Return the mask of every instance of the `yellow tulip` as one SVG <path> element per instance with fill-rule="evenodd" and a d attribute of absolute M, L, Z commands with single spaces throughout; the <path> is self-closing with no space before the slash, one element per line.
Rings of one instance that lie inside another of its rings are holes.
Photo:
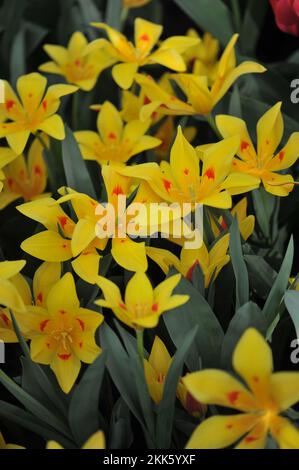
<path fill-rule="evenodd" d="M 1 147 L 0 150 L 0 192 L 2 191 L 3 187 L 3 180 L 5 180 L 5 172 L 2 170 L 15 159 L 17 158 L 17 155 L 10 148 L 6 147 Z"/>
<path fill-rule="evenodd" d="M 247 216 L 247 199 L 248 198 L 244 197 L 232 208 L 231 213 L 232 217 L 236 217 L 238 221 L 238 225 L 243 239 L 245 241 L 251 236 L 254 230 L 255 222 L 255 217 L 252 215 Z M 229 229 L 223 217 L 221 215 L 216 224 L 212 216 L 210 219 L 211 223 L 211 227 L 215 237 L 219 236 L 222 230 L 226 230 Z"/>
<path fill-rule="evenodd" d="M 47 80 L 43 76 L 37 73 L 33 73 L 19 77 L 17 83 L 18 98 L 8 82 L 4 80 L 5 102 L 0 105 L 0 114 L 3 115 L 5 122 L 0 124 L 0 138 L 5 137 L 9 145 L 16 154 L 22 154 L 31 133 L 35 134 L 39 130 L 56 139 L 61 140 L 65 138 L 64 124 L 60 116 L 56 113 L 59 108 L 61 97 L 68 95 L 77 91 L 77 87 L 63 84 L 51 85 L 46 92 Z"/>
<path fill-rule="evenodd" d="M 7 311 L 2 307 L 6 307 L 17 312 L 25 312 L 25 306 L 22 297 L 15 286 L 11 280 L 22 270 L 26 263 L 23 259 L 18 261 L 4 261 L 0 262 L 0 331 L 0 340 L 4 335 L 5 331 L 10 323 L 10 319 L 7 314 Z"/>
<path fill-rule="evenodd" d="M 98 305 L 111 309 L 117 318 L 128 326 L 135 329 L 152 328 L 156 327 L 159 321 L 159 317 L 166 311 L 180 306 L 186 303 L 189 299 L 189 295 L 171 295 L 174 289 L 180 281 L 181 275 L 179 274 L 173 276 L 160 283 L 154 290 L 147 276 L 142 272 L 136 272 L 127 284 L 125 294 L 125 298 L 123 301 L 119 287 L 106 278 L 99 276 L 97 282 L 103 293 L 105 299 L 100 299 L 95 302 Z"/>
<path fill-rule="evenodd" d="M 195 399 L 207 404 L 213 404 L 234 409 L 243 412 L 231 415 L 215 416 L 207 419 L 195 429 L 187 445 L 188 449 L 214 449 L 228 447 L 236 443 L 236 449 L 261 449 L 265 447 L 267 436 L 269 432 L 281 448 L 292 448 L 299 449 L 299 430 L 295 428 L 287 418 L 280 415 L 299 400 L 299 372 L 281 372 L 273 373 L 273 362 L 271 350 L 264 338 L 256 329 L 249 328 L 240 339 L 233 354 L 233 366 L 247 386 L 228 373 L 220 370 L 210 369 L 188 374 L 184 377 L 183 381 L 188 390 Z"/>
<path fill-rule="evenodd" d="M 209 147 L 205 154 L 202 168 L 200 168 L 199 159 L 196 152 L 183 135 L 181 128 L 179 127 L 176 139 L 171 150 L 170 163 L 162 162 L 160 166 L 155 163 L 149 163 L 118 169 L 121 174 L 142 180 L 147 181 L 152 190 L 163 200 L 169 202 L 199 204 L 225 209 L 231 207 L 232 203 L 231 197 L 227 189 L 239 187 L 241 183 L 244 192 L 254 179 L 240 176 L 235 174 L 231 174 L 233 158 L 239 147 L 240 141 L 238 136 L 226 139 Z"/>
<path fill-rule="evenodd" d="M 49 55 L 52 60 L 41 65 L 38 69 L 44 72 L 51 73 L 64 76 L 67 82 L 75 85 L 85 91 L 89 91 L 93 89 L 102 71 L 108 67 L 114 62 L 104 49 L 95 50 L 89 53 L 85 52 L 88 42 L 85 37 L 81 32 L 75 32 L 71 37 L 66 48 L 59 45 L 46 44 L 44 47 L 45 52 Z"/>
<path fill-rule="evenodd" d="M 0 433 L 0 449 L 3 450 L 7 450 L 12 449 L 10 450 L 15 450 L 20 449 L 18 450 L 25 449 L 25 447 L 14 444 L 6 443 L 1 432 Z"/>
<path fill-rule="evenodd" d="M 281 102 L 279 102 L 265 113 L 260 119 L 257 124 L 257 149 L 256 151 L 248 132 L 246 124 L 242 119 L 226 115 L 218 115 L 216 119 L 217 126 L 223 137 L 238 135 L 241 141 L 237 156 L 233 161 L 234 168 L 237 172 L 252 176 L 258 179 L 259 183 L 262 183 L 267 192 L 279 196 L 288 196 L 293 189 L 293 177 L 288 174 L 281 174 L 278 172 L 290 168 L 297 160 L 299 156 L 299 132 L 293 133 L 290 137 L 286 145 L 279 151 L 277 149 L 282 139 L 284 129 L 283 118 L 281 112 Z"/>
<path fill-rule="evenodd" d="M 18 156 L 10 149 L 2 149 L 12 153 L 11 157 L 12 161 L 5 166 L 4 173 L 5 179 L 3 192 L 0 195 L 0 209 L 2 209 L 17 199 L 21 198 L 27 201 L 33 200 L 39 197 L 44 197 L 49 195 L 44 193 L 47 183 L 47 170 L 43 156 L 43 147 L 37 138 L 35 139 L 31 145 L 28 154 L 28 158 L 27 162 L 23 154 Z M 43 139 L 48 145 L 48 141 L 47 137 Z"/>
<path fill-rule="evenodd" d="M 133 156 L 145 151 L 156 147 L 161 144 L 160 140 L 145 134 L 150 126 L 150 121 L 144 122 L 137 120 L 132 121 L 124 126 L 120 113 L 111 102 L 106 101 L 101 107 L 97 121 L 98 133 L 91 131 L 79 131 L 74 134 L 79 144 L 83 157 L 88 160 L 94 160 L 101 164 L 113 162 L 125 163 Z"/>
<path fill-rule="evenodd" d="M 54 373 L 62 390 L 66 393 L 70 392 L 78 376 L 81 366 L 81 362 L 92 363 L 101 351 L 95 341 L 95 332 L 104 319 L 102 315 L 92 310 L 80 307 L 80 303 L 76 291 L 74 279 L 71 273 L 67 273 L 57 282 L 49 290 L 44 306 L 28 306 L 26 314 L 23 318 L 23 323 L 28 330 L 27 337 L 31 340 L 30 349 L 31 359 L 35 362 L 50 366 Z"/>
<path fill-rule="evenodd" d="M 158 48 L 152 52 L 152 50 L 158 42 L 163 30 L 162 26 L 137 17 L 135 21 L 134 35 L 135 41 L 134 45 L 122 34 L 104 23 L 92 23 L 92 25 L 100 29 L 104 29 L 108 36 L 109 40 L 99 39 L 92 42 L 87 49 L 88 52 L 98 48 L 105 47 L 107 51 L 117 64 L 112 68 L 112 74 L 115 81 L 122 89 L 129 89 L 133 83 L 134 79 L 139 67 L 150 64 L 159 64 L 167 67 L 175 71 L 186 71 L 186 66 L 182 54 L 189 48 L 199 43 L 198 38 L 190 38 L 183 36 L 177 36 L 171 37 L 161 42 Z"/>
<path fill-rule="evenodd" d="M 144 92 L 150 99 L 154 108 L 165 115 L 210 115 L 216 105 L 240 76 L 251 73 L 262 73 L 267 70 L 261 65 L 250 61 L 246 61 L 237 66 L 234 47 L 239 35 L 235 34 L 232 38 L 219 61 L 216 76 L 211 87 L 209 85 L 209 80 L 207 75 L 197 75 L 193 73 L 178 73 L 171 76 L 187 97 L 187 103 L 174 97 L 165 94 L 157 84 L 153 85 L 148 80 L 138 77 L 138 81 L 143 88 Z"/>
<path fill-rule="evenodd" d="M 103 432 L 102 431 L 98 431 L 92 435 L 86 442 L 82 447 L 82 450 L 97 450 L 104 449 L 106 448 L 105 443 L 105 437 Z M 60 444 L 55 441 L 49 441 L 47 444 L 47 449 L 54 450 L 62 450 L 63 448 Z"/>
<path fill-rule="evenodd" d="M 202 39 L 194 29 L 190 29 L 186 32 L 188 37 L 193 37 L 201 39 L 200 44 L 189 49 L 185 52 L 184 56 L 189 64 L 192 68 L 192 71 L 195 75 L 206 76 L 208 77 L 208 81 L 210 86 L 213 84 L 217 76 L 217 72 L 219 64 L 217 59 L 220 47 L 219 41 L 215 38 L 208 32 L 204 33 Z"/>

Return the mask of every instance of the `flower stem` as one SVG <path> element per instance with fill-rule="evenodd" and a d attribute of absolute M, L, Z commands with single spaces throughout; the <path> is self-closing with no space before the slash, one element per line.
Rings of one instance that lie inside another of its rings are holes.
<path fill-rule="evenodd" d="M 206 116 L 206 120 L 210 127 L 218 138 L 222 140 L 222 137 L 216 125 L 216 123 L 214 117 L 213 118 L 212 114 L 210 114 Z"/>
<path fill-rule="evenodd" d="M 143 345 L 144 330 L 142 329 L 136 329 L 137 348 L 138 355 L 140 359 L 142 367 L 143 369 L 144 367 L 144 343 Z"/>

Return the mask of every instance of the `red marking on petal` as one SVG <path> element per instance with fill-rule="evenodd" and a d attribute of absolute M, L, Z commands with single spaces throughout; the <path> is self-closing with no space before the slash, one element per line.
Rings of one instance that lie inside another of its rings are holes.
<path fill-rule="evenodd" d="M 223 229 L 226 230 L 228 227 L 224 219 L 222 217 L 221 223 L 222 224 L 220 224 Z"/>
<path fill-rule="evenodd" d="M 246 444 L 247 443 L 250 443 L 255 441 L 258 440 L 258 437 L 251 436 L 247 436 L 245 439 Z"/>
<path fill-rule="evenodd" d="M 50 347 L 50 343 L 47 342 L 46 345 L 49 349 Z"/>
<path fill-rule="evenodd" d="M 81 67 L 82 63 L 80 59 L 78 59 L 75 61 L 75 65 L 78 67 Z"/>
<path fill-rule="evenodd" d="M 64 361 L 67 361 L 71 356 L 71 354 L 57 354 L 58 358 Z"/>
<path fill-rule="evenodd" d="M 241 144 L 241 151 L 246 151 L 250 145 L 248 142 L 244 141 L 242 141 Z"/>
<path fill-rule="evenodd" d="M 200 264 L 199 263 L 197 259 L 189 269 L 187 272 L 185 277 L 190 281 L 192 281 L 193 273 L 196 266 Z"/>
<path fill-rule="evenodd" d="M 42 105 L 43 108 L 46 112 L 47 108 L 47 104 L 48 106 L 47 100 L 43 100 Z"/>
<path fill-rule="evenodd" d="M 279 160 L 282 161 L 283 160 L 285 156 L 285 152 L 283 151 L 282 150 L 279 154 Z"/>
<path fill-rule="evenodd" d="M 9 111 L 13 108 L 16 103 L 15 101 L 11 99 L 12 100 L 7 100 L 6 103 L 6 107 L 7 111 Z"/>
<path fill-rule="evenodd" d="M 77 318 L 77 320 L 79 324 L 82 331 L 86 330 L 85 329 L 85 324 L 81 319 Z"/>
<path fill-rule="evenodd" d="M 123 196 L 124 192 L 121 186 L 120 185 L 116 185 L 118 186 L 115 186 L 112 192 L 112 195 L 118 195 L 122 194 Z"/>
<path fill-rule="evenodd" d="M 206 411 L 207 407 L 203 404 L 195 399 L 189 392 L 187 392 L 185 400 L 185 406 L 187 410 L 190 414 L 195 416 L 199 416 L 203 415 Z"/>
<path fill-rule="evenodd" d="M 62 248 L 66 249 L 68 246 L 68 245 L 64 243 L 63 245 L 62 243 Z"/>
<path fill-rule="evenodd" d="M 228 429 L 232 429 L 233 427 L 233 425 L 229 423 L 229 424 L 226 425 L 227 430 Z"/>
<path fill-rule="evenodd" d="M 185 168 L 184 171 L 183 171 L 186 176 L 189 174 L 190 170 L 187 168 Z"/>
<path fill-rule="evenodd" d="M 164 382 L 164 380 L 165 376 L 161 373 L 159 373 L 157 379 L 158 383 L 160 383 L 160 384 Z"/>
<path fill-rule="evenodd" d="M 36 298 L 36 302 L 42 303 L 43 301 L 43 296 L 42 292 L 39 292 Z"/>
<path fill-rule="evenodd" d="M 83 342 L 81 340 L 79 343 L 79 347 L 82 348 L 83 344 Z"/>
<path fill-rule="evenodd" d="M 39 327 L 41 332 L 43 332 L 44 331 L 46 327 L 49 322 L 49 319 L 45 319 L 47 320 L 44 320 L 40 323 Z"/>
<path fill-rule="evenodd" d="M 162 180 L 163 184 L 166 191 L 169 192 L 170 188 L 171 188 L 172 184 L 169 180 L 163 179 Z"/>
<path fill-rule="evenodd" d="M 209 180 L 212 179 L 210 180 L 215 180 L 215 172 L 213 168 L 211 168 L 213 167 L 209 168 L 205 171 L 204 176 L 206 176 Z"/>
<path fill-rule="evenodd" d="M 143 102 L 144 105 L 150 104 L 151 102 L 151 100 L 146 96 L 145 95 Z"/>
<path fill-rule="evenodd" d="M 270 143 L 270 142 L 267 138 L 266 143 L 268 146 Z"/>
<path fill-rule="evenodd" d="M 255 383 L 258 383 L 260 379 L 259 378 L 258 376 L 253 376 L 252 378 Z"/>
<path fill-rule="evenodd" d="M 1 313 L 0 317 L 6 325 L 7 326 L 9 326 L 10 322 L 8 317 L 5 313 Z"/>
<path fill-rule="evenodd" d="M 125 304 L 121 302 L 120 304 L 119 302 L 119 307 L 123 309 L 126 309 L 126 305 Z"/>
<path fill-rule="evenodd" d="M 146 34 L 142 34 L 139 38 L 140 41 L 146 41 L 144 42 L 150 41 L 150 39 L 149 35 L 145 33 Z"/>
<path fill-rule="evenodd" d="M 152 310 L 153 312 L 157 312 L 158 310 L 158 303 L 154 303 L 152 306 Z"/>
<path fill-rule="evenodd" d="M 63 229 L 64 229 L 66 224 L 67 224 L 67 217 L 65 216 L 60 216 L 62 217 L 58 217 L 59 222 L 62 228 Z"/>
<path fill-rule="evenodd" d="M 111 132 L 108 134 L 108 139 L 113 140 L 115 140 L 117 137 L 115 133 Z"/>
<path fill-rule="evenodd" d="M 238 399 L 241 392 L 239 391 L 232 391 L 227 394 L 227 395 L 229 402 L 233 405 L 235 404 Z"/>
<path fill-rule="evenodd" d="M 9 177 L 7 180 L 8 185 L 11 189 L 13 185 L 13 179 Z"/>
<path fill-rule="evenodd" d="M 37 175 L 41 176 L 43 172 L 41 167 L 39 165 L 35 165 L 34 169 L 34 173 Z"/>
<path fill-rule="evenodd" d="M 63 315 L 67 313 L 66 310 L 62 309 L 58 311 L 60 312 L 59 313 Z"/>

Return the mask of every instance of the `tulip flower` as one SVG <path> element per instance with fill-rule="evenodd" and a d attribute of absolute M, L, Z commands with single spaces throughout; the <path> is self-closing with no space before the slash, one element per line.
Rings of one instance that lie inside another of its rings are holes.
<path fill-rule="evenodd" d="M 170 76 L 183 91 L 187 98 L 187 102 L 185 102 L 162 92 L 159 86 L 150 85 L 150 83 L 138 77 L 144 92 L 152 102 L 151 107 L 151 111 L 157 111 L 167 115 L 202 115 L 209 116 L 216 105 L 240 76 L 251 73 L 262 73 L 266 71 L 264 67 L 256 62 L 246 61 L 237 66 L 234 47 L 238 37 L 237 33 L 231 39 L 219 61 L 217 73 L 212 86 L 210 88 L 208 77 L 189 73 L 179 73 Z"/>
<path fill-rule="evenodd" d="M 237 156 L 233 162 L 234 170 L 240 173 L 255 177 L 263 185 L 267 192 L 279 196 L 288 196 L 293 189 L 294 185 L 292 176 L 288 174 L 281 174 L 278 172 L 290 168 L 297 160 L 299 156 L 299 132 L 293 133 L 284 147 L 279 152 L 277 149 L 282 139 L 284 128 L 283 119 L 281 111 L 281 103 L 279 102 L 265 113 L 260 119 L 257 124 L 257 150 L 255 149 L 247 129 L 246 123 L 242 120 L 233 116 L 223 115 L 218 115 L 216 119 L 217 126 L 223 137 L 227 138 L 235 135 L 239 136 L 241 141 Z"/>
<path fill-rule="evenodd" d="M 11 279 L 15 276 L 22 270 L 26 263 L 23 259 L 18 261 L 4 261 L 0 262 L 0 305 L 16 311 L 24 312 L 25 308 L 24 303 L 16 287 L 12 284 Z M 0 320 L 5 323 L 6 320 L 0 306 Z"/>
<path fill-rule="evenodd" d="M 83 450 L 101 450 L 106 448 L 105 443 L 105 437 L 103 432 L 102 431 L 98 431 L 92 435 L 81 448 Z M 60 445 L 60 444 L 55 441 L 49 441 L 47 444 L 47 449 L 54 450 L 60 450 L 64 448 Z"/>
<path fill-rule="evenodd" d="M 50 366 L 55 375 L 62 390 L 66 393 L 70 392 L 78 376 L 82 362 L 91 364 L 101 352 L 95 341 L 95 332 L 105 318 L 100 314 L 92 310 L 80 307 L 80 303 L 76 291 L 74 279 L 71 273 L 67 273 L 51 287 L 47 296 L 46 303 L 43 307 L 34 306 L 28 307 L 23 322 L 28 329 L 27 336 L 31 340 L 30 347 L 31 359 L 35 362 Z"/>
<path fill-rule="evenodd" d="M 40 71 L 64 76 L 67 82 L 75 85 L 85 91 L 91 91 L 94 87 L 102 71 L 108 67 L 114 62 L 106 52 L 104 48 L 85 53 L 88 42 L 85 37 L 81 32 L 74 32 L 70 39 L 67 48 L 59 45 L 46 44 L 44 47 L 45 52 L 49 55 L 52 61 L 42 64 L 39 68 Z"/>
<path fill-rule="evenodd" d="M 189 64 L 192 68 L 192 72 L 196 75 L 208 77 L 209 86 L 213 84 L 216 78 L 219 64 L 217 59 L 220 47 L 219 41 L 215 38 L 208 32 L 204 33 L 202 39 L 194 29 L 189 29 L 187 32 L 187 36 L 201 39 L 200 44 L 189 49 L 185 52 L 184 56 Z"/>
<path fill-rule="evenodd" d="M 230 212 L 232 217 L 236 217 L 238 222 L 239 229 L 243 239 L 245 241 L 251 236 L 254 230 L 255 222 L 255 217 L 252 215 L 247 216 L 247 198 L 245 197 L 234 206 Z M 212 230 L 216 238 L 220 235 L 221 231 L 229 229 L 223 217 L 221 215 L 216 224 L 212 217 L 210 218 Z"/>
<path fill-rule="evenodd" d="M 271 350 L 264 338 L 257 330 L 249 327 L 240 339 L 233 353 L 233 367 L 242 379 L 242 382 L 227 372 L 214 369 L 209 369 L 188 374 L 184 377 L 183 381 L 188 390 L 195 399 L 207 404 L 213 404 L 243 412 L 222 416 L 213 416 L 207 419 L 196 428 L 187 444 L 188 449 L 215 449 L 227 447 L 236 444 L 236 449 L 263 449 L 269 432 L 281 448 L 292 448 L 299 449 L 299 430 L 294 427 L 289 420 L 280 415 L 299 400 L 299 372 L 281 372 L 273 373 L 273 362 Z"/>
<path fill-rule="evenodd" d="M 3 170 L 6 166 L 12 162 L 17 156 L 10 148 L 6 147 L 1 147 L 0 150 L 0 193 L 2 190 L 4 185 L 3 184 L 3 180 L 5 180 L 5 174 Z"/>
<path fill-rule="evenodd" d="M 6 443 L 1 432 L 0 433 L 0 449 L 2 450 L 6 449 L 7 450 L 11 449 L 15 450 L 20 449 L 18 450 L 25 449 L 25 447 L 14 444 Z"/>
<path fill-rule="evenodd" d="M 24 201 L 29 201 L 41 197 L 45 197 L 49 194 L 44 193 L 47 183 L 47 170 L 43 156 L 43 147 L 38 139 L 35 139 L 31 145 L 28 154 L 28 162 L 23 155 L 17 156 L 14 152 L 9 149 L 3 149 L 4 151 L 11 152 L 11 162 L 6 165 L 4 172 L 5 179 L 3 192 L 0 195 L 0 209 L 2 209 L 14 201 L 20 198 L 24 199 Z M 46 138 L 44 140 L 48 145 L 48 139 Z"/>
<path fill-rule="evenodd" d="M 18 98 L 8 82 L 4 81 L 5 102 L 0 104 L 0 113 L 6 122 L 0 124 L 0 138 L 5 137 L 9 145 L 16 154 L 22 154 L 31 133 L 36 134 L 39 130 L 56 139 L 61 140 L 65 138 L 64 124 L 60 116 L 56 113 L 59 108 L 61 97 L 68 95 L 77 91 L 77 87 L 63 84 L 51 85 L 46 91 L 47 81 L 43 76 L 38 73 L 33 73 L 19 77 L 17 83 Z"/>
<path fill-rule="evenodd" d="M 171 150 L 170 163 L 162 162 L 160 166 L 155 163 L 149 163 L 118 169 L 121 174 L 147 181 L 152 190 L 163 200 L 169 202 L 199 204 L 225 209 L 231 207 L 232 201 L 228 189 L 234 188 L 236 193 L 244 191 L 250 186 L 258 185 L 256 178 L 233 173 L 231 175 L 233 158 L 239 147 L 240 141 L 238 136 L 224 140 L 209 147 L 205 154 L 202 168 L 200 169 L 199 159 L 194 148 L 187 141 L 179 127 L 176 139 Z"/>
<path fill-rule="evenodd" d="M 186 65 L 181 55 L 189 48 L 199 43 L 198 38 L 190 38 L 183 36 L 175 36 L 162 41 L 158 48 L 152 52 L 152 50 L 158 42 L 163 30 L 162 26 L 140 18 L 136 18 L 134 35 L 135 41 L 134 45 L 122 34 L 104 23 L 92 23 L 92 25 L 100 29 L 104 29 L 108 35 L 109 41 L 104 39 L 99 39 L 92 42 L 87 50 L 90 51 L 101 47 L 106 47 L 108 52 L 117 64 L 113 66 L 112 73 L 113 77 L 116 83 L 123 89 L 129 89 L 133 83 L 135 75 L 140 67 L 150 64 L 159 64 L 167 67 L 175 71 L 186 71 Z"/>
<path fill-rule="evenodd" d="M 60 263 L 50 263 L 44 262 L 35 272 L 33 279 L 33 297 L 31 293 L 31 287 L 25 277 L 18 273 L 11 278 L 10 281 L 16 289 L 20 296 L 26 309 L 28 306 L 35 305 L 39 307 L 45 307 L 48 293 L 52 286 L 54 284 L 60 279 L 61 273 L 61 267 Z M 14 343 L 18 342 L 17 336 L 16 336 L 9 309 L 4 309 L 0 315 L 0 339 L 6 343 Z M 27 329 L 24 323 L 24 317 L 25 313 L 12 310 L 17 322 L 20 330 L 24 337 L 26 337 Z"/>
<path fill-rule="evenodd" d="M 150 126 L 150 121 L 144 122 L 137 120 L 132 121 L 124 126 L 120 113 L 111 102 L 106 101 L 101 108 L 97 120 L 98 133 L 91 131 L 79 131 L 74 134 L 79 144 L 81 151 L 83 157 L 88 160 L 94 160 L 101 164 L 105 164 L 109 162 L 114 162 L 125 163 L 133 156 L 145 151 L 156 147 L 161 144 L 161 140 L 145 134 Z"/>
<path fill-rule="evenodd" d="M 269 0 L 275 15 L 275 19 L 278 26 L 283 32 L 296 36 L 299 36 L 299 0 Z"/>
<path fill-rule="evenodd" d="M 111 281 L 101 276 L 98 277 L 97 283 L 104 295 L 104 299 L 98 299 L 95 303 L 103 307 L 111 309 L 117 318 L 128 326 L 135 329 L 152 328 L 156 327 L 159 321 L 160 316 L 166 311 L 180 306 L 186 303 L 189 299 L 189 295 L 171 295 L 180 280 L 181 275 L 179 274 L 173 276 L 160 283 L 154 290 L 147 276 L 142 272 L 136 272 L 129 281 L 126 287 L 124 301 L 118 286 Z"/>

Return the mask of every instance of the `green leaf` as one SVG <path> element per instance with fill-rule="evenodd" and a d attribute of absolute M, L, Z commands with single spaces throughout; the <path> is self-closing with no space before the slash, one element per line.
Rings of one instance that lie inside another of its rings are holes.
<path fill-rule="evenodd" d="M 185 360 L 188 352 L 197 335 L 198 327 L 196 327 L 189 331 L 173 358 L 170 368 L 166 377 L 162 400 L 158 407 L 157 414 L 157 422 L 156 429 L 158 448 L 163 449 L 167 449 L 171 448 L 171 440 L 175 410 L 176 392 L 178 383 L 182 373 Z"/>
<path fill-rule="evenodd" d="M 284 295 L 287 288 L 289 279 L 291 272 L 293 262 L 294 252 L 294 246 L 293 237 L 291 237 L 285 256 L 278 274 L 271 290 L 268 297 L 263 309 L 263 314 L 266 318 L 268 329 L 267 335 L 269 336 L 273 331 L 273 322 L 279 321 L 279 309 Z"/>
<path fill-rule="evenodd" d="M 170 336 L 173 342 L 179 350 L 190 330 L 194 329 L 198 326 L 196 338 L 190 349 L 190 353 L 186 359 L 186 364 L 191 371 L 198 370 L 201 361 L 205 367 L 211 367 L 219 365 L 219 361 L 223 336 L 223 332 L 218 320 L 210 306 L 201 294 L 194 287 L 188 280 L 183 277 L 175 290 L 175 294 L 190 295 L 189 301 L 182 306 L 165 313 L 163 318 Z"/>
<path fill-rule="evenodd" d="M 231 94 L 230 99 L 228 114 L 232 115 L 232 116 L 241 118 L 242 120 L 242 110 L 240 94 L 239 90 L 238 85 L 235 85 Z"/>
<path fill-rule="evenodd" d="M 289 290 L 285 293 L 284 300 L 285 304 L 293 322 L 296 332 L 296 337 L 299 338 L 299 291 Z"/>
<path fill-rule="evenodd" d="M 120 31 L 121 29 L 121 14 L 122 10 L 123 2 L 122 0 L 114 0 L 112 1 L 108 1 L 107 4 L 106 13 L 106 17 L 105 22 L 111 27 Z"/>
<path fill-rule="evenodd" d="M 268 3 L 258 0 L 250 0 L 246 2 L 247 4 L 243 22 L 240 33 L 240 45 L 243 53 L 253 56 L 256 49 L 260 34 L 261 34 L 263 24 L 265 20 L 265 17 L 269 7 Z"/>
<path fill-rule="evenodd" d="M 10 59 L 10 67 L 11 83 L 15 84 L 19 76 L 26 74 L 26 64 L 25 41 L 25 31 L 24 27 L 21 27 L 14 38 L 12 45 Z"/>
<path fill-rule="evenodd" d="M 234 32 L 230 10 L 221 0 L 213 0 L 213 6 L 211 6 L 211 0 L 174 0 L 177 5 L 202 29 L 209 32 L 221 42 L 222 46 L 226 46 Z"/>
<path fill-rule="evenodd" d="M 59 442 L 63 447 L 68 448 L 75 448 L 74 443 L 63 435 L 58 433 L 56 429 L 52 429 L 47 422 L 44 422 L 35 417 L 30 413 L 16 406 L 5 402 L 0 400 L 0 417 L 23 428 L 31 431 L 38 435 L 42 436 L 46 440 L 54 440 Z"/>
<path fill-rule="evenodd" d="M 255 255 L 245 255 L 244 257 L 248 270 L 251 288 L 256 291 L 261 299 L 266 299 L 273 284 L 277 276 L 277 272 L 271 268 L 271 267 L 261 256 Z"/>
<path fill-rule="evenodd" d="M 235 276 L 236 282 L 236 304 L 237 308 L 238 308 L 249 301 L 249 282 L 247 268 L 244 260 L 240 233 L 237 219 L 235 218 L 232 223 L 230 227 L 230 252 L 231 260 Z"/>
<path fill-rule="evenodd" d="M 62 152 L 63 162 L 67 184 L 70 187 L 75 190 L 86 194 L 95 199 L 96 199 L 96 194 L 93 187 L 85 162 L 82 156 L 78 145 L 75 139 L 71 130 L 66 125 L 66 137 L 62 144 Z"/>
<path fill-rule="evenodd" d="M 99 404 L 99 396 L 105 369 L 106 352 L 102 352 L 98 358 L 88 367 L 73 393 L 69 409 L 69 421 L 71 429 L 78 445 L 80 448 L 85 443 L 90 436 L 100 429 L 99 416 L 99 412 L 98 408 Z"/>
<path fill-rule="evenodd" d="M 66 436 L 70 435 L 69 434 L 69 430 L 65 424 L 44 406 L 29 394 L 26 392 L 11 379 L 0 369 L 0 383 L 19 401 L 25 406 L 25 408 L 42 421 L 43 421 Z"/>
<path fill-rule="evenodd" d="M 128 407 L 122 398 L 119 398 L 114 407 L 112 411 L 109 429 L 110 429 L 110 436 L 109 449 L 127 449 L 131 447 L 133 440 L 133 436 L 130 417 L 130 412 Z"/>
<path fill-rule="evenodd" d="M 277 198 L 270 194 L 262 188 L 257 189 L 252 192 L 253 202 L 257 221 L 261 230 L 266 238 L 270 238 L 272 234 L 271 231 L 272 226 L 271 222 L 276 206 Z"/>
<path fill-rule="evenodd" d="M 224 368 L 231 369 L 231 360 L 234 349 L 240 338 L 248 327 L 253 327 L 260 331 L 264 336 L 267 328 L 266 326 L 266 322 L 259 307 L 253 302 L 248 302 L 240 307 L 236 312 L 229 325 L 223 341 L 222 348 L 221 361 Z"/>

